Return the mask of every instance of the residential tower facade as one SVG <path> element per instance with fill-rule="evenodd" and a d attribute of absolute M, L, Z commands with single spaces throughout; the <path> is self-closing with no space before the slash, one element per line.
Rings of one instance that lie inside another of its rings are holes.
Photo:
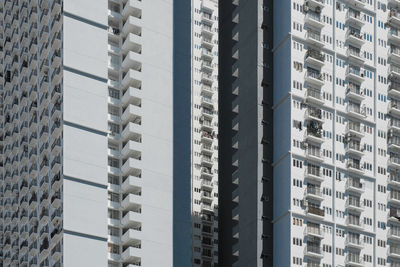
<path fill-rule="evenodd" d="M 235 1 L 220 5 L 220 29 L 220 166 L 220 213 L 221 219 L 220 262 L 240 266 L 271 266 L 262 259 L 271 259 L 274 266 L 399 266 L 399 210 L 398 117 L 398 56 L 399 1 L 378 1 L 360 0 L 332 1 L 313 0 L 295 1 L 256 1 L 252 4 Z M 273 250 L 265 249 L 266 242 L 273 240 Z M 266 220 L 273 224 L 273 231 L 265 225 Z M 272 80 L 265 79 L 267 73 L 274 75 Z M 273 172 L 265 173 L 267 167 L 273 168 Z M 274 191 L 269 194 L 265 184 Z M 248 241 L 250 235 L 254 241 L 250 245 Z M 272 140 L 268 129 L 274 132 Z M 265 57 L 270 53 L 274 55 L 270 58 Z M 274 117 L 265 117 L 272 112 Z M 273 216 L 267 213 L 273 209 Z"/>
<path fill-rule="evenodd" d="M 45 0 L 29 1 L 22 0 L 0 2 L 0 55 L 1 151 L 0 266 L 188 266 L 192 263 L 191 168 L 191 4 L 186 1 L 157 1 L 145 2 L 138 0 L 119 1 L 93 0 Z"/>
<path fill-rule="evenodd" d="M 218 262 L 218 137 L 218 31 L 218 2 L 211 0 L 194 0 L 192 4 L 191 13 L 192 37 L 192 85 L 191 89 L 192 101 L 191 121 L 192 127 L 191 131 L 192 141 L 192 160 L 191 175 L 192 187 L 191 191 L 192 197 L 192 250 L 193 266 L 217 266 Z"/>

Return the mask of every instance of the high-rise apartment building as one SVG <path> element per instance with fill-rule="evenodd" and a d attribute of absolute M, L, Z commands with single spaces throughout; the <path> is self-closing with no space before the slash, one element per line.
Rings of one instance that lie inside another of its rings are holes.
<path fill-rule="evenodd" d="M 399 107 L 400 1 L 342 0 L 301 0 L 277 1 L 236 1 L 220 3 L 220 124 L 219 132 L 220 150 L 219 212 L 220 216 L 220 264 L 239 266 L 400 266 L 400 214 Z"/>
<path fill-rule="evenodd" d="M 218 77 L 218 3 L 214 0 L 193 0 L 192 5 L 192 17 L 191 21 L 192 29 L 192 103 L 191 121 L 192 129 L 192 165 L 191 169 L 192 185 L 192 249 L 193 266 L 201 266 L 206 267 L 217 266 L 218 260 L 218 141 L 217 137 L 218 133 Z"/>
<path fill-rule="evenodd" d="M 107 6 L 99 1 L 63 1 L 57 0 L 7 1 L 0 2 L 1 26 L 0 32 L 1 104 L 1 158 L 0 265 L 5 266 L 105 266 L 107 261 L 107 160 L 107 52 Z"/>
<path fill-rule="evenodd" d="M 273 119 L 272 114 L 272 95 L 273 91 L 272 74 L 273 61 L 272 48 L 272 1 L 237 1 L 219 1 L 219 8 L 219 116 L 219 266 L 272 266 L 273 253 L 272 206 L 273 195 L 272 154 L 273 141 L 272 134 Z M 290 76 L 290 69 L 281 69 L 281 80 L 287 80 Z M 291 247 L 288 242 L 286 247 L 282 246 L 281 252 L 287 250 Z M 287 15 L 280 18 L 283 23 L 291 17 Z M 283 197 L 284 192 L 276 192 Z M 289 232 L 289 224 L 284 232 Z M 283 137 L 287 132 L 278 134 Z M 288 5 L 287 1 L 280 1 Z"/>
<path fill-rule="evenodd" d="M 217 266 L 218 219 L 217 105 L 218 35 L 218 8 L 216 2 L 211 0 L 186 1 L 158 0 L 147 1 L 135 0 L 29 0 L 5 1 L 0 2 L 0 190 L 0 266 L 116 266 L 120 267 L 143 266 Z"/>
<path fill-rule="evenodd" d="M 131 0 L 126 2 L 116 1 L 108 1 L 108 96 L 108 128 L 110 132 L 108 136 L 108 254 L 109 266 L 172 266 L 173 237 L 172 233 L 173 215 L 172 193 L 173 189 L 173 111 L 173 84 L 172 67 L 173 62 L 172 45 L 173 30 L 172 1 L 158 1 L 154 2 Z"/>

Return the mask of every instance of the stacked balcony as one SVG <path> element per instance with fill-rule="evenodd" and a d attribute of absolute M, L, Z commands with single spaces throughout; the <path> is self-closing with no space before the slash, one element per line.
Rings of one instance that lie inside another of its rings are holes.
<path fill-rule="evenodd" d="M 352 213 L 354 212 L 349 212 L 346 219 L 346 223 L 347 227 L 355 230 L 359 230 L 363 229 L 364 225 L 359 213 L 358 212 Z"/>
<path fill-rule="evenodd" d="M 325 211 L 318 206 L 320 205 L 313 202 L 309 202 L 306 211 L 307 216 L 312 219 L 317 220 L 323 220 L 325 215 Z"/>
<path fill-rule="evenodd" d="M 351 251 L 352 250 L 359 251 L 364 248 L 364 245 L 363 240 L 360 235 L 359 233 L 352 232 L 348 232 L 345 243 L 347 248 Z"/>
<path fill-rule="evenodd" d="M 350 156 L 349 155 L 347 162 L 346 166 L 347 166 L 348 171 L 355 175 L 360 175 L 364 174 L 364 169 L 361 162 L 361 159 L 356 157 Z"/>
<path fill-rule="evenodd" d="M 388 220 L 392 220 L 393 222 L 398 222 L 397 218 L 397 207 L 400 206 L 400 180 L 399 176 L 400 164 L 400 155 L 399 153 L 400 145 L 400 82 L 399 84 L 400 76 L 400 37 L 399 39 L 400 22 L 398 10 L 398 5 L 393 5 L 393 1 L 391 2 L 392 8 L 389 13 L 388 20 L 388 24 L 390 28 L 388 37 L 390 41 L 390 48 L 389 52 L 390 64 L 388 79 L 390 83 L 388 90 L 388 97 L 390 101 L 388 107 L 388 113 L 390 116 L 388 136 L 388 148 L 389 156 L 388 165 L 389 169 L 388 186 L 388 197 L 389 213 Z M 394 259 L 400 259 L 400 241 L 397 224 L 391 224 L 390 231 L 387 236 L 391 241 L 388 256 Z"/>
<path fill-rule="evenodd" d="M 143 5 L 141 1 L 135 0 L 128 0 L 121 4 L 109 2 L 108 20 L 109 24 L 109 103 L 109 111 L 108 120 L 110 133 L 108 137 L 109 175 L 109 194 L 113 197 L 109 204 L 110 213 L 109 224 L 116 229 L 121 228 L 122 234 L 119 238 L 119 231 L 115 232 L 113 236 L 109 236 L 109 246 L 114 247 L 121 246 L 121 257 L 117 256 L 111 250 L 108 256 L 110 263 L 121 262 L 126 266 L 141 265 L 142 251 L 141 252 L 142 199 L 141 195 L 142 189 L 142 151 L 143 147 L 142 140 L 142 64 L 142 13 Z M 121 211 L 121 217 L 120 224 L 117 220 Z M 123 38 L 120 46 L 120 38 Z"/>
<path fill-rule="evenodd" d="M 323 255 L 321 246 L 321 242 L 320 240 L 316 238 L 316 239 L 311 238 L 311 239 L 307 241 L 304 251 L 304 255 L 308 258 L 314 259 L 318 260 L 323 258 Z"/>
<path fill-rule="evenodd" d="M 362 267 L 364 266 L 364 262 L 362 257 L 360 254 L 360 252 L 350 251 L 349 251 L 346 257 L 346 258 L 345 262 L 346 266 L 357 267 Z"/>
<path fill-rule="evenodd" d="M 304 232 L 305 236 L 317 239 L 321 239 L 321 241 L 324 237 L 324 232 L 321 228 L 321 225 L 317 223 L 313 222 L 309 221 L 311 222 L 307 222 L 307 225 Z"/>
<path fill-rule="evenodd" d="M 360 197 L 361 196 L 351 194 L 347 197 L 345 206 L 346 208 L 349 212 L 360 213 L 364 211 L 363 203 L 361 202 Z"/>

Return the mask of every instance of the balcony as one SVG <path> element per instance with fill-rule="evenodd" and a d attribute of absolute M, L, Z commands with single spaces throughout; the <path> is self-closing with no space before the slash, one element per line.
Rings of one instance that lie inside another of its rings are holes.
<path fill-rule="evenodd" d="M 131 228 L 140 227 L 141 225 L 142 218 L 140 209 L 139 211 L 129 211 L 123 216 L 121 220 L 121 224 L 122 226 Z"/>
<path fill-rule="evenodd" d="M 142 164 L 141 160 L 139 160 L 132 158 L 128 158 L 123 164 L 121 168 L 121 171 L 124 176 L 128 176 L 130 175 L 137 176 L 141 174 Z"/>
<path fill-rule="evenodd" d="M 306 151 L 306 158 L 309 160 L 316 162 L 323 162 L 324 160 L 322 152 L 319 147 L 315 147 L 315 146 L 308 145 L 308 147 Z"/>
<path fill-rule="evenodd" d="M 140 210 L 141 208 L 141 204 L 140 204 L 142 201 L 140 191 L 138 194 L 134 194 L 130 193 L 126 195 L 121 204 L 122 209 L 129 210 Z"/>
<path fill-rule="evenodd" d="M 124 57 L 122 62 L 121 67 L 125 69 L 133 69 L 140 72 L 142 67 L 140 56 L 140 54 L 130 51 L 129 51 L 127 55 Z M 117 62 L 116 64 L 118 64 Z"/>
<path fill-rule="evenodd" d="M 122 28 L 122 32 L 123 36 L 127 36 L 130 33 L 132 33 L 136 35 L 141 36 L 142 34 L 143 21 L 141 19 L 130 15 L 126 20 Z"/>
<path fill-rule="evenodd" d="M 360 84 L 364 81 L 364 74 L 361 69 L 360 67 L 356 67 L 356 66 L 349 65 L 346 71 L 346 76 L 347 78 L 356 82 Z"/>
<path fill-rule="evenodd" d="M 400 174 L 399 172 L 391 171 L 390 170 L 388 180 L 388 184 L 393 185 L 391 186 L 396 186 L 400 187 Z"/>
<path fill-rule="evenodd" d="M 142 149 L 142 144 L 134 141 L 129 140 L 124 146 L 121 152 L 122 157 L 126 158 L 129 157 L 135 158 L 138 159 L 141 157 L 141 152 L 143 148 Z"/>
<path fill-rule="evenodd" d="M 391 63 L 389 73 L 389 77 L 387 77 L 391 80 L 399 80 L 400 78 L 400 67 L 396 65 L 392 64 Z"/>
<path fill-rule="evenodd" d="M 364 174 L 364 170 L 362 166 L 361 165 L 360 160 L 355 159 L 351 158 L 350 157 L 347 161 L 347 165 L 346 165 L 349 172 L 351 172 L 357 175 L 361 175 Z"/>
<path fill-rule="evenodd" d="M 201 156 L 201 160 L 202 166 L 211 167 L 213 166 L 213 161 L 211 156 L 207 155 L 202 154 L 204 155 Z"/>
<path fill-rule="evenodd" d="M 129 247 L 125 249 L 121 255 L 121 260 L 124 262 L 128 263 L 137 264 L 139 267 L 141 264 L 142 251 L 141 248 L 138 248 L 130 246 Z"/>
<path fill-rule="evenodd" d="M 211 49 L 203 48 L 201 51 L 201 55 L 202 59 L 206 60 L 211 61 L 213 60 L 214 56 Z"/>
<path fill-rule="evenodd" d="M 349 62 L 358 65 L 363 65 L 365 61 L 364 57 L 359 48 L 355 48 L 351 46 L 349 46 L 349 47 L 347 50 L 347 55 Z"/>
<path fill-rule="evenodd" d="M 324 1 L 322 0 L 306 0 L 305 2 L 306 6 L 311 7 L 315 9 L 320 9 L 324 8 Z"/>
<path fill-rule="evenodd" d="M 207 108 L 203 107 L 201 110 L 202 116 L 210 120 L 212 120 L 214 116 L 214 113 L 212 109 Z"/>
<path fill-rule="evenodd" d="M 354 28 L 350 27 L 349 28 L 346 34 L 346 38 L 349 43 L 354 45 L 358 47 L 360 47 L 366 42 L 364 41 L 362 33 L 358 30 Z"/>
<path fill-rule="evenodd" d="M 318 47 L 323 47 L 325 45 L 321 37 L 320 33 L 315 31 L 309 30 L 308 30 L 306 34 L 306 40 L 309 44 L 314 45 Z"/>
<path fill-rule="evenodd" d="M 359 267 L 363 267 L 364 265 L 364 264 L 363 260 L 359 254 L 358 254 L 351 253 L 347 255 L 346 258 L 345 262 L 346 266 Z"/>
<path fill-rule="evenodd" d="M 213 178 L 213 174 L 211 168 L 203 167 L 201 169 L 201 173 L 202 177 L 209 179 L 212 179 Z"/>
<path fill-rule="evenodd" d="M 321 91 L 318 89 L 314 88 L 310 86 L 308 86 L 305 97 L 307 102 L 310 103 L 318 105 L 322 105 L 324 104 L 324 100 L 322 97 Z"/>
<path fill-rule="evenodd" d="M 349 196 L 346 201 L 346 202 L 345 206 L 347 210 L 352 210 L 350 211 L 358 212 L 360 213 L 364 211 L 364 207 L 362 202 L 361 202 L 359 198 L 354 198 L 356 197 Z"/>
<path fill-rule="evenodd" d="M 137 192 L 141 190 L 142 184 L 142 179 L 138 177 L 132 176 L 128 176 L 123 182 L 121 186 L 121 190 L 123 193 L 130 192 Z"/>
<path fill-rule="evenodd" d="M 397 132 L 400 132 L 400 119 L 394 118 L 390 118 L 389 123 L 389 129 Z"/>
<path fill-rule="evenodd" d="M 212 192 L 206 191 L 202 191 L 201 195 L 201 199 L 203 202 L 204 203 L 211 203 L 213 201 L 213 197 L 211 193 Z"/>
<path fill-rule="evenodd" d="M 359 141 L 350 140 L 346 146 L 346 153 L 349 154 L 354 155 L 360 157 L 362 157 L 364 154 L 364 148 Z"/>
<path fill-rule="evenodd" d="M 360 182 L 360 179 L 354 178 L 349 177 L 346 182 L 346 190 L 350 192 L 361 194 L 365 192 L 364 183 Z"/>
<path fill-rule="evenodd" d="M 213 64 L 212 65 L 211 61 L 205 60 L 201 63 L 201 68 L 203 72 L 212 73 L 214 69 Z"/>
<path fill-rule="evenodd" d="M 204 24 L 203 24 L 201 28 L 203 35 L 204 33 L 207 37 L 208 36 L 212 37 L 214 33 L 212 27 L 208 25 Z"/>
<path fill-rule="evenodd" d="M 215 90 L 216 89 L 214 89 L 209 85 L 202 85 L 201 89 L 202 91 L 202 93 L 204 93 L 208 95 L 213 95 Z"/>
<path fill-rule="evenodd" d="M 128 0 L 124 6 L 122 11 L 121 13 L 125 20 L 128 16 L 133 16 L 139 18 L 142 16 L 142 2 L 139 0 Z"/>
<path fill-rule="evenodd" d="M 208 143 L 212 143 L 214 139 L 214 135 L 213 134 L 206 131 L 203 131 L 201 135 L 202 141 L 206 141 Z"/>
<path fill-rule="evenodd" d="M 312 206 L 308 206 L 306 210 L 306 212 L 307 216 L 312 218 L 313 219 L 323 220 L 324 218 L 324 211 L 323 209 Z"/>
<path fill-rule="evenodd" d="M 317 50 L 315 50 L 311 48 L 310 47 L 307 51 L 305 58 L 305 60 L 307 64 L 315 66 L 319 68 L 323 66 L 324 64 L 325 58 L 324 54 Z"/>
<path fill-rule="evenodd" d="M 390 248 L 388 252 L 388 256 L 392 258 L 399 259 L 400 259 L 400 246 L 394 243 L 392 244 L 390 244 Z"/>
<path fill-rule="evenodd" d="M 396 27 L 400 27 L 400 12 L 398 10 L 394 9 L 393 9 L 389 11 L 388 22 L 389 23 L 394 26 Z"/>
<path fill-rule="evenodd" d="M 212 38 L 207 37 L 203 36 L 201 40 L 202 42 L 202 46 L 203 44 L 205 48 L 206 47 L 210 49 L 212 49 L 214 46 L 214 42 L 213 44 Z"/>
<path fill-rule="evenodd" d="M 388 141 L 388 148 L 394 150 L 400 150 L 400 136 L 393 135 L 393 134 L 389 132 Z"/>
<path fill-rule="evenodd" d="M 322 124 L 318 122 L 314 121 L 308 125 L 307 124 L 307 128 L 305 132 L 305 140 L 308 142 L 312 142 L 318 144 L 322 144 L 324 141 L 324 139 L 322 135 Z"/>
<path fill-rule="evenodd" d="M 348 114 L 348 116 L 353 117 L 351 118 L 362 120 L 366 118 L 365 112 L 365 108 L 364 107 L 360 107 L 360 105 L 349 101 L 347 105 L 346 110 Z"/>
<path fill-rule="evenodd" d="M 393 188 L 390 191 L 390 192 L 388 196 L 388 202 L 395 205 L 400 205 L 400 191 Z"/>
<path fill-rule="evenodd" d="M 209 190 L 213 190 L 213 183 L 210 181 L 203 179 L 201 181 L 201 188 L 204 189 Z"/>
<path fill-rule="evenodd" d="M 390 157 L 388 161 L 388 166 L 393 168 L 400 169 L 400 157 L 398 155 L 394 154 L 392 155 L 390 155 Z"/>
<path fill-rule="evenodd" d="M 307 242 L 307 244 L 305 247 L 304 251 L 304 255 L 307 257 L 321 259 L 323 258 L 322 250 L 320 245 L 316 244 L 308 244 L 312 242 Z"/>
<path fill-rule="evenodd" d="M 400 47 L 398 46 L 392 45 L 390 46 L 389 55 L 390 59 L 392 62 L 393 64 L 393 62 L 400 63 Z"/>
<path fill-rule="evenodd" d="M 306 14 L 305 19 L 305 23 L 308 25 L 310 25 L 316 28 L 321 29 L 325 26 L 323 21 L 321 20 L 321 16 L 319 12 L 315 12 L 315 11 L 309 9 Z"/>
<path fill-rule="evenodd" d="M 141 227 L 140 227 L 133 229 L 129 229 L 122 235 L 121 240 L 121 241 L 124 246 L 128 245 L 137 246 L 141 245 L 141 243 L 140 239 L 142 238 L 141 231 Z"/>
<path fill-rule="evenodd" d="M 122 49 L 127 51 L 131 51 L 137 53 L 137 54 L 141 54 L 142 50 L 142 43 L 141 36 L 133 33 L 129 33 L 123 40 Z"/>
<path fill-rule="evenodd" d="M 349 9 L 346 15 L 346 19 L 349 24 L 354 25 L 358 27 L 362 27 L 365 23 L 364 18 L 361 12 L 359 11 L 354 10 L 350 8 Z"/>
<path fill-rule="evenodd" d="M 349 214 L 348 216 L 347 214 L 346 223 L 347 227 L 354 229 L 359 230 L 363 229 L 364 225 L 363 226 L 363 221 L 361 220 L 359 216 L 355 216 L 351 214 Z"/>
<path fill-rule="evenodd" d="M 305 190 L 304 194 L 305 198 L 309 199 L 313 199 L 319 201 L 320 201 L 324 200 L 324 196 L 323 198 L 322 193 L 320 187 L 307 187 Z"/>
<path fill-rule="evenodd" d="M 400 241 L 400 228 L 398 226 L 392 225 L 391 225 L 390 229 L 389 229 L 387 234 L 387 238 L 394 241 Z"/>
<path fill-rule="evenodd" d="M 214 22 L 212 16 L 212 14 L 207 13 L 203 11 L 201 17 L 202 21 L 206 23 L 207 24 L 212 25 Z"/>
<path fill-rule="evenodd" d="M 212 75 L 208 73 L 202 73 L 201 76 L 202 81 L 210 85 L 214 82 L 214 79 Z"/>
<path fill-rule="evenodd" d="M 320 182 L 324 181 L 324 179 L 322 175 L 322 169 L 319 167 L 314 166 L 316 165 L 309 165 L 311 166 L 307 166 L 307 167 L 305 170 L 305 178 L 307 178 L 314 181 Z"/>
<path fill-rule="evenodd" d="M 201 105 L 211 109 L 213 109 L 214 105 L 213 100 L 210 96 L 202 96 L 201 99 Z"/>
<path fill-rule="evenodd" d="M 322 87 L 324 84 L 324 80 L 323 76 L 320 72 L 316 70 L 308 67 L 305 76 L 305 81 L 308 83 L 318 87 Z"/>
<path fill-rule="evenodd" d="M 138 120 L 141 120 L 142 114 L 142 110 L 140 107 L 130 104 L 123 110 L 123 113 L 121 117 L 121 120 L 124 124 L 130 122 L 134 122 Z"/>
<path fill-rule="evenodd" d="M 142 72 L 132 69 L 129 69 L 125 74 L 121 83 L 121 85 L 125 88 L 132 87 L 136 88 L 141 89 L 142 84 L 141 79 L 142 81 Z"/>
<path fill-rule="evenodd" d="M 305 113 L 305 119 L 309 121 L 315 121 L 322 124 L 323 122 L 322 113 L 321 109 L 310 107 L 308 107 Z"/>
<path fill-rule="evenodd" d="M 388 33 L 388 38 L 392 43 L 396 43 L 396 44 L 400 45 L 400 30 L 396 28 L 390 28 L 389 32 Z"/>
<path fill-rule="evenodd" d="M 207 144 L 202 144 L 201 147 L 201 151 L 203 154 L 212 155 L 213 153 L 213 147 L 211 145 Z"/>
<path fill-rule="evenodd" d="M 349 83 L 347 88 L 346 93 L 347 98 L 357 101 L 361 102 L 362 101 L 366 98 L 365 97 L 362 90 L 361 90 L 360 86 L 353 83 Z"/>
<path fill-rule="evenodd" d="M 388 93 L 389 95 L 398 99 L 400 98 L 400 83 L 399 83 L 392 81 L 391 81 L 389 86 Z"/>
<path fill-rule="evenodd" d="M 201 210 L 205 212 L 211 213 L 215 212 L 214 211 L 213 207 L 209 204 L 204 203 L 202 204 L 201 205 Z"/>
<path fill-rule="evenodd" d="M 311 227 L 307 225 L 304 231 L 304 235 L 310 238 L 310 239 L 315 238 L 323 239 L 324 237 L 324 230 L 323 232 L 318 224 L 316 227 Z M 311 222 L 308 222 L 308 224 L 311 224 Z"/>
<path fill-rule="evenodd" d="M 347 235 L 345 243 L 346 247 L 347 247 L 355 249 L 359 249 L 359 250 L 364 248 L 364 244 L 362 239 L 358 236 L 350 236 L 348 232 L 348 237 Z"/>

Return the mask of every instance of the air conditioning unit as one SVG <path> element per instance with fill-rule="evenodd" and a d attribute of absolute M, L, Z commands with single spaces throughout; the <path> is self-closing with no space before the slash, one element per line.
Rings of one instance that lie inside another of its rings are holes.
<path fill-rule="evenodd" d="M 316 14 L 317 13 L 321 13 L 321 9 L 318 5 L 315 9 Z"/>

